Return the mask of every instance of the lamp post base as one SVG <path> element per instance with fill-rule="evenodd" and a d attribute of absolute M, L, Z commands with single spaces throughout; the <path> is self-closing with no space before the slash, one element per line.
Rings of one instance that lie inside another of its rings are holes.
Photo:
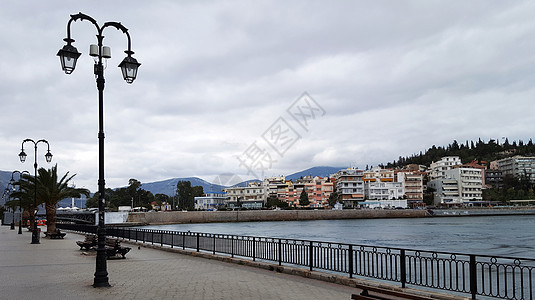
<path fill-rule="evenodd" d="M 37 228 L 37 223 L 35 223 L 35 225 L 32 231 L 32 240 L 31 244 L 40 244 L 40 230 L 41 229 Z"/>

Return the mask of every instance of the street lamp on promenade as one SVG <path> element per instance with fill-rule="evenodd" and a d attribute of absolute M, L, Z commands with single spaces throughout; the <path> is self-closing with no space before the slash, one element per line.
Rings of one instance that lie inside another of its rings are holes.
<path fill-rule="evenodd" d="M 27 155 L 24 151 L 24 144 L 27 142 L 32 142 L 34 145 L 34 159 L 35 157 L 34 164 L 34 208 L 36 211 L 34 217 L 34 225 L 32 231 L 32 244 L 40 244 L 40 237 L 37 226 L 37 210 L 38 212 L 37 203 L 37 169 L 38 165 L 37 160 L 37 151 L 39 143 L 44 143 L 48 146 L 47 152 L 45 156 L 47 163 L 50 163 L 52 159 L 52 155 L 50 151 L 50 147 L 48 141 L 42 139 L 37 141 L 37 142 L 32 139 L 26 139 L 22 142 L 21 151 L 19 155 L 21 163 L 25 162 Z"/>
<path fill-rule="evenodd" d="M 123 77 L 127 83 L 131 83 L 137 78 L 137 70 L 140 65 L 135 58 L 132 57 L 133 51 L 131 51 L 131 41 L 128 29 L 118 22 L 106 22 L 103 26 L 99 26 L 97 22 L 91 17 L 81 13 L 72 15 L 67 25 L 67 38 L 63 39 L 67 43 L 57 54 L 60 58 L 62 69 L 66 74 L 71 74 L 75 69 L 77 60 L 81 54 L 77 50 L 72 44 L 74 41 L 71 37 L 70 30 L 71 22 L 79 20 L 86 20 L 91 22 L 96 27 L 98 45 L 90 45 L 90 55 L 99 59 L 95 61 L 94 68 L 94 73 L 96 77 L 97 88 L 99 93 L 99 131 L 98 135 L 99 143 L 99 171 L 98 188 L 99 198 L 97 239 L 98 239 L 96 266 L 96 271 L 94 275 L 94 287 L 110 287 L 108 278 L 105 243 L 106 237 L 106 231 L 104 219 L 105 201 L 104 157 L 104 122 L 103 109 L 104 71 L 103 58 L 107 59 L 111 57 L 111 51 L 109 47 L 103 46 L 102 42 L 104 38 L 102 34 L 104 29 L 108 27 L 113 27 L 123 32 L 127 37 L 127 50 L 123 51 L 128 55 L 119 65 L 123 73 Z"/>
<path fill-rule="evenodd" d="M 26 174 L 29 175 L 31 174 L 27 171 L 26 170 L 21 172 L 17 170 L 16 170 L 12 172 L 10 183 L 14 186 L 16 185 L 16 181 L 14 179 L 14 174 L 19 174 L 19 191 L 20 189 L 20 181 L 22 178 L 22 174 Z M 19 225 L 18 234 L 22 234 L 22 197 L 19 196 L 19 209 L 20 213 L 19 220 Z"/>
<path fill-rule="evenodd" d="M 11 200 L 11 194 L 13 186 L 12 187 L 11 183 L 8 183 L 8 184 L 4 190 L 4 192 L 2 196 L 2 199 L 6 199 L 7 198 L 4 203 L 7 204 L 9 200 L 10 202 Z M 10 224 L 10 229 L 13 230 L 14 230 L 14 220 L 15 208 L 10 205 L 9 209 L 10 208 L 11 208 L 13 213 L 12 220 L 12 221 Z"/>

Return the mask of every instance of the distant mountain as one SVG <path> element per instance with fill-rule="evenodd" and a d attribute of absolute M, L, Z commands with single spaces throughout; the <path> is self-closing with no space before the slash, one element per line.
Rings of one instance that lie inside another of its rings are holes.
<path fill-rule="evenodd" d="M 313 167 L 293 174 L 286 176 L 287 181 L 288 180 L 295 180 L 305 176 L 309 176 L 310 175 L 314 177 L 316 176 L 323 177 L 327 177 L 337 172 L 342 169 L 345 169 L 345 167 L 337 167 L 321 166 L 319 167 Z"/>
<path fill-rule="evenodd" d="M 141 188 L 145 190 L 149 191 L 154 194 L 165 194 L 169 196 L 174 196 L 175 194 L 176 188 L 178 181 L 190 181 L 192 186 L 202 186 L 205 193 L 206 192 L 221 192 L 225 186 L 210 183 L 204 180 L 197 177 L 188 177 L 186 178 L 175 178 L 156 182 L 148 183 L 142 183 Z"/>

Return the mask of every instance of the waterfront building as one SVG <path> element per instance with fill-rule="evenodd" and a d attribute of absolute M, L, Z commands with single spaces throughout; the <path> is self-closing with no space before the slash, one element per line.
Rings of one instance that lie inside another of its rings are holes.
<path fill-rule="evenodd" d="M 363 175 L 362 180 L 365 182 L 393 182 L 394 180 L 394 171 L 390 169 L 384 169 L 377 167 L 370 170 L 363 171 Z"/>
<path fill-rule="evenodd" d="M 262 184 L 266 189 L 267 195 L 266 199 L 268 197 L 275 197 L 283 201 L 288 198 L 287 197 L 287 193 L 288 191 L 287 187 L 288 185 L 285 176 L 278 176 L 274 177 L 269 177 L 264 179 L 262 183 Z"/>
<path fill-rule="evenodd" d="M 516 155 L 516 156 L 505 158 L 497 161 L 498 169 L 502 171 L 504 177 L 505 176 L 510 175 L 516 178 L 520 178 L 524 176 L 530 180 L 530 182 L 535 183 L 535 157 L 528 157 Z"/>
<path fill-rule="evenodd" d="M 466 205 L 470 206 L 482 202 L 482 173 L 480 169 L 464 167 L 457 167 L 444 171 L 444 177 L 439 179 L 430 181 L 427 185 L 435 190 L 435 194 L 434 196 L 436 205 Z"/>
<path fill-rule="evenodd" d="M 304 177 L 296 180 L 295 182 L 289 181 L 287 183 L 288 196 L 286 200 L 290 206 L 296 207 L 299 206 L 300 196 L 303 190 L 307 193 L 310 204 L 310 207 L 317 208 L 322 208 L 328 206 L 328 200 L 334 189 L 334 185 L 329 178 L 325 177 L 324 178 L 316 176 L 315 177 L 309 176 Z"/>
<path fill-rule="evenodd" d="M 266 187 L 262 182 L 250 182 L 247 187 L 230 187 L 223 190 L 227 195 L 228 199 L 226 204 L 230 207 L 256 208 L 260 208 L 264 205 L 267 200 L 268 191 Z"/>
<path fill-rule="evenodd" d="M 424 206 L 423 201 L 423 190 L 424 192 L 423 182 L 424 172 L 418 171 L 402 170 L 396 173 L 397 181 L 402 183 L 403 188 L 404 192 L 404 197 L 407 201 L 409 207 L 413 207 Z"/>
<path fill-rule="evenodd" d="M 363 208 L 367 208 L 374 209 L 378 208 L 385 209 L 408 208 L 408 204 L 406 199 L 392 199 L 390 200 L 367 200 L 362 202 L 358 202 L 359 206 Z"/>
<path fill-rule="evenodd" d="M 487 169 L 485 172 L 485 183 L 487 187 L 494 188 L 503 188 L 503 179 L 504 179 L 502 170 L 496 169 Z"/>
<path fill-rule="evenodd" d="M 382 200 L 399 199 L 403 197 L 403 185 L 401 182 L 397 182 L 367 181 L 364 185 L 364 191 L 366 199 L 375 200 Z"/>
<path fill-rule="evenodd" d="M 228 197 L 226 193 L 223 193 L 208 192 L 204 194 L 206 195 L 205 196 L 197 197 L 194 198 L 195 202 L 194 205 L 195 209 L 202 210 L 216 210 L 223 206 L 227 204 Z"/>
<path fill-rule="evenodd" d="M 351 168 L 341 170 L 334 174 L 335 181 L 336 185 L 336 189 L 340 196 L 340 199 L 344 205 L 344 207 L 355 207 L 358 205 L 358 201 L 364 200 L 364 190 L 363 171 L 358 169 Z"/>
<path fill-rule="evenodd" d="M 334 189 L 333 183 L 329 179 L 325 177 L 323 178 L 316 176 L 309 181 L 305 183 L 305 189 L 308 195 L 310 203 L 310 207 L 315 208 L 321 208 L 328 207 L 328 200 Z"/>
<path fill-rule="evenodd" d="M 461 161 L 459 157 L 457 156 L 445 156 L 447 157 L 442 157 L 441 160 L 440 160 L 436 162 L 432 162 L 430 166 L 430 180 L 437 180 L 445 177 L 445 172 L 450 169 L 454 166 L 459 165 L 461 165 Z"/>

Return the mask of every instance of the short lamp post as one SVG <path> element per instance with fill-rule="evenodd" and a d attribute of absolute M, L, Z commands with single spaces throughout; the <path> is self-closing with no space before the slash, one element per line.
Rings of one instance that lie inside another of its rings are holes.
<path fill-rule="evenodd" d="M 42 139 L 37 141 L 37 142 L 32 139 L 26 139 L 22 142 L 21 151 L 19 156 L 21 163 L 25 162 L 27 155 L 24 151 L 24 145 L 26 142 L 30 142 L 34 144 L 34 159 L 35 157 L 34 164 L 34 207 L 36 210 L 34 217 L 34 222 L 32 232 L 32 244 L 40 244 L 40 237 L 37 226 L 37 183 L 38 185 L 37 178 L 37 169 L 38 165 L 37 160 L 37 151 L 39 143 L 44 143 L 48 146 L 47 152 L 45 155 L 46 162 L 49 163 L 52 161 L 52 155 L 50 151 L 50 147 L 48 141 Z"/>
<path fill-rule="evenodd" d="M 104 153 L 104 121 L 103 110 L 104 70 L 103 59 L 111 58 L 111 51 L 109 47 L 103 45 L 103 30 L 108 27 L 113 27 L 123 32 L 127 37 L 127 50 L 123 51 L 128 55 L 119 65 L 122 71 L 124 80 L 128 83 L 132 83 L 137 78 L 137 70 L 140 65 L 135 58 L 132 57 L 133 51 L 131 51 L 131 41 L 128 29 L 118 22 L 106 22 L 103 26 L 99 26 L 97 22 L 91 17 L 81 13 L 72 15 L 67 25 L 67 38 L 63 39 L 67 43 L 57 54 L 60 58 L 62 69 L 66 74 L 71 74 L 75 69 L 77 60 L 81 54 L 77 50 L 72 44 L 74 41 L 71 37 L 70 30 L 71 22 L 79 20 L 86 20 L 92 23 L 96 27 L 97 33 L 97 41 L 98 45 L 90 45 L 90 56 L 95 57 L 94 72 L 96 79 L 97 87 L 99 94 L 99 131 L 98 135 L 99 143 L 99 169 L 98 190 L 99 196 L 97 240 L 98 240 L 96 263 L 96 271 L 94 275 L 94 287 L 110 287 L 108 276 L 105 244 L 106 236 L 106 232 L 104 216 L 105 206 Z"/>
<path fill-rule="evenodd" d="M 19 191 L 20 189 L 20 181 L 22 178 L 22 174 L 26 174 L 29 175 L 31 174 L 27 171 L 26 170 L 21 172 L 17 170 L 16 170 L 12 172 L 10 183 L 14 186 L 19 184 Z M 20 213 L 19 220 L 18 234 L 22 234 L 22 197 L 19 197 L 19 209 Z M 14 179 L 14 175 L 18 173 L 19 175 L 19 183 L 17 184 L 17 183 Z"/>

